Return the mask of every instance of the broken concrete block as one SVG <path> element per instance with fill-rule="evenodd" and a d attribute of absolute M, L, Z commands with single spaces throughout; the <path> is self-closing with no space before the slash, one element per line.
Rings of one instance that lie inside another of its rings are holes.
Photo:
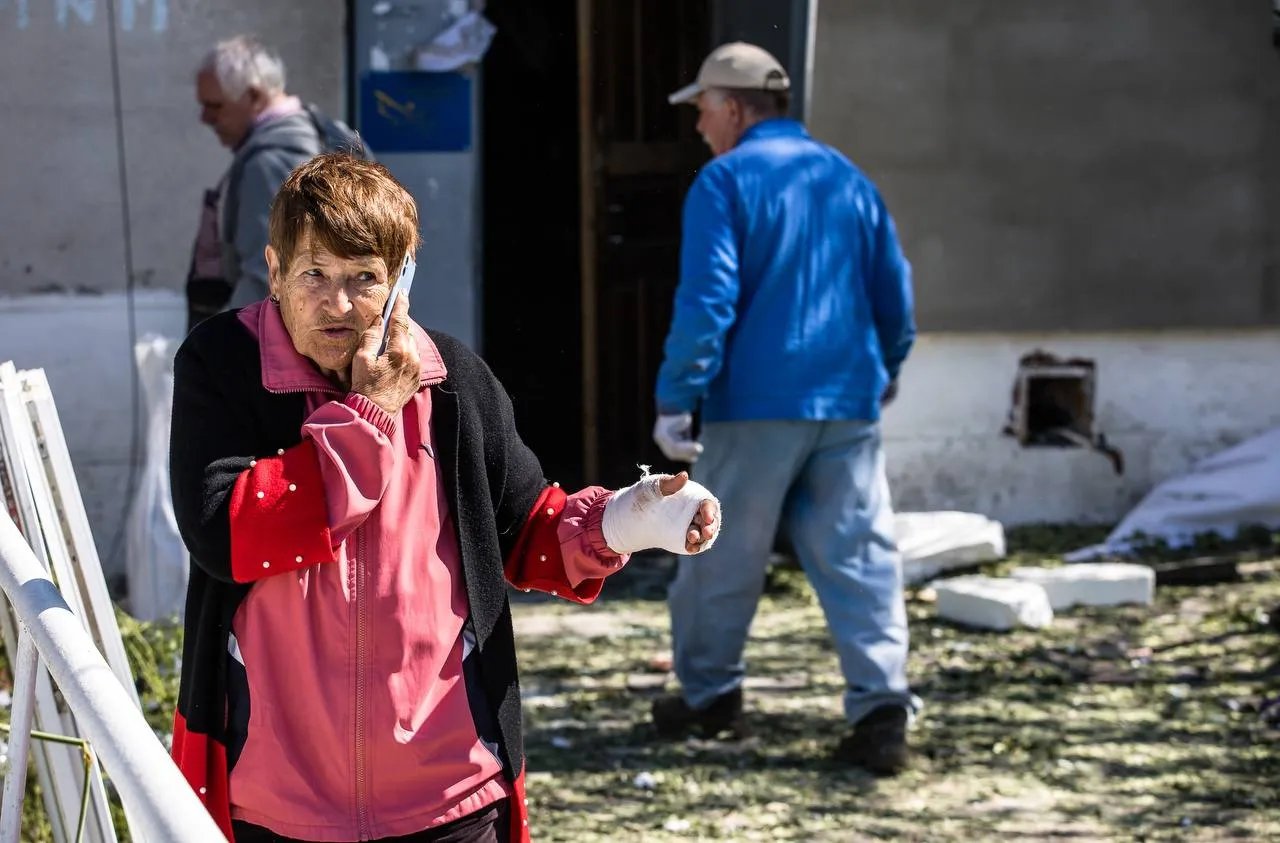
<path fill-rule="evenodd" d="M 981 628 L 1003 631 L 1020 625 L 1035 628 L 1047 626 L 1053 621 L 1053 612 L 1046 590 L 1034 582 L 974 575 L 936 581 L 933 585 L 937 598 L 937 611 L 939 617 L 958 623 Z"/>
<path fill-rule="evenodd" d="M 973 567 L 982 562 L 1003 558 L 1005 554 L 1005 538 L 1002 524 L 979 514 L 953 511 L 903 512 L 895 515 L 895 541 L 902 556 L 905 584 L 912 585 L 924 582 L 950 570 L 966 567 Z"/>
<path fill-rule="evenodd" d="M 1062 610 L 1076 605 L 1093 606 L 1112 606 L 1132 603 L 1146 605 L 1153 603 L 1156 572 L 1148 566 L 1126 563 L 1082 563 L 1053 568 L 1025 567 L 1016 568 L 1010 573 L 1014 579 L 1038 584 L 1046 590 L 1053 610 Z"/>

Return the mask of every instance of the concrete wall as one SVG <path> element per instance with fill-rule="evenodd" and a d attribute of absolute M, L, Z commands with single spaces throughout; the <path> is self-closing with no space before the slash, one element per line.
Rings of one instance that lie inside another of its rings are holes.
<path fill-rule="evenodd" d="M 198 121 L 193 71 L 216 39 L 251 31 L 278 47 L 287 65 L 289 90 L 339 116 L 347 116 L 346 4 L 341 0 L 271 3 L 231 0 L 216 3 L 169 0 L 116 0 L 120 16 L 111 29 L 105 0 L 0 0 L 0 113 L 7 115 L 0 136 L 0 361 L 13 359 L 20 368 L 43 368 L 49 376 L 94 534 L 109 574 L 123 572 L 123 557 L 110 554 L 127 506 L 132 431 L 130 305 L 126 294 L 125 249 L 109 39 L 113 30 L 118 42 L 136 296 L 133 311 L 137 336 L 153 331 L 176 337 L 184 330 L 185 314 L 182 292 L 202 191 L 218 182 L 231 156 Z M 429 156 L 380 155 L 406 181 L 422 207 L 427 253 L 412 295 L 417 319 L 478 343 L 478 314 L 473 207 L 476 181 L 474 154 Z M 450 22 L 458 4 L 436 0 L 409 10 L 419 22 L 419 33 L 397 32 L 406 42 L 421 43 Z M 360 59 L 375 41 L 387 42 L 369 20 L 369 1 L 359 5 L 367 23 Z"/>
<path fill-rule="evenodd" d="M 1271 44 L 1269 8 L 1257 0 L 1044 0 L 1040 2 L 942 3 L 931 0 L 827 0 L 818 6 L 811 126 L 817 135 L 839 146 L 879 184 L 895 217 L 916 270 L 922 328 L 929 330 L 1082 330 L 1275 325 L 1280 314 L 1280 63 Z"/>
<path fill-rule="evenodd" d="M 897 506 L 908 510 L 956 508 L 979 511 L 1007 521 L 1115 521 L 1157 482 L 1183 471 L 1200 458 L 1280 423 L 1280 395 L 1273 386 L 1280 357 L 1280 229 L 1280 63 L 1270 42 L 1269 8 L 1254 0 L 1044 0 L 1034 3 L 940 3 L 927 0 L 825 0 L 818 7 L 810 122 L 815 134 L 841 148 L 878 183 L 894 215 L 915 273 L 921 339 L 903 374 L 901 396 L 885 417 L 885 433 Z M 1082 449 L 1025 448 L 1002 434 L 1019 357 L 1036 348 L 1097 362 L 1096 428 L 1125 454 L 1126 471 L 1118 477 L 1104 456 Z"/>
<path fill-rule="evenodd" d="M 960 509 L 979 512 L 1010 522 L 1115 522 L 1155 484 L 1185 470 L 1195 461 L 1280 424 L 1280 396 L 1275 387 L 1277 362 L 1280 358 L 1280 330 L 1132 332 L 1107 334 L 932 334 L 922 337 L 904 369 L 901 394 L 885 415 L 884 427 L 895 505 L 902 510 Z M 1108 460 L 1096 452 L 1072 448 L 1020 447 L 1014 439 L 1000 434 L 1010 409 L 1011 391 L 1020 356 L 1038 348 L 1066 357 L 1084 356 L 1097 362 L 1096 427 L 1125 454 L 1125 473 L 1117 476 Z"/>
<path fill-rule="evenodd" d="M 130 381 L 132 365 L 121 206 L 106 0 L 0 0 L 0 114 L 5 115 L 0 140 L 0 360 L 14 360 L 20 368 L 44 368 L 50 380 L 101 556 L 107 556 L 125 509 L 133 417 Z M 216 39 L 248 30 L 277 45 L 287 63 L 290 90 L 341 116 L 344 112 L 344 3 L 340 0 L 275 3 L 235 0 L 213 3 L 167 0 L 118 0 L 116 21 L 137 297 L 134 312 L 138 334 L 156 330 L 175 337 L 184 329 L 185 313 L 181 294 L 202 190 L 216 183 L 230 157 L 199 122 L 193 87 L 193 70 Z M 122 558 L 104 559 L 110 574 L 123 570 Z"/>
<path fill-rule="evenodd" d="M 6 114 L 0 149 L 0 295 L 53 290 L 102 292 L 123 289 L 126 283 L 107 5 L 103 0 L 0 0 L 0 113 Z M 115 33 L 118 43 L 135 280 L 139 287 L 179 289 L 184 281 L 202 190 L 215 184 L 230 157 L 198 119 L 193 86 L 193 70 L 216 39 L 242 31 L 255 32 L 278 47 L 289 69 L 289 89 L 338 114 L 343 114 L 344 3 L 340 0 L 309 0 L 305 3 L 258 3 L 251 0 L 205 3 L 170 0 L 118 0 Z"/>

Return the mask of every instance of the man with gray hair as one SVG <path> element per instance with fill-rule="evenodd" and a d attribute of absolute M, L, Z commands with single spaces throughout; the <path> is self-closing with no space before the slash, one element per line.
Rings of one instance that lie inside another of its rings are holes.
<path fill-rule="evenodd" d="M 219 42 L 206 56 L 196 74 L 196 95 L 201 108 L 201 122 L 213 130 L 222 145 L 233 151 L 233 161 L 216 190 L 207 190 L 187 284 L 189 329 L 204 318 L 223 309 L 240 307 L 267 297 L 268 272 L 265 257 L 270 206 L 275 193 L 295 167 L 325 150 L 340 150 L 368 158 L 357 135 L 343 123 L 327 118 L 314 105 L 306 105 L 286 92 L 285 67 L 278 54 L 253 36 L 239 35 Z"/>

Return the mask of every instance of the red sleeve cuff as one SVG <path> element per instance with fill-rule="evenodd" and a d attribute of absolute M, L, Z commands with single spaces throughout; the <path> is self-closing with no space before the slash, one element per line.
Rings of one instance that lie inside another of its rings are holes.
<path fill-rule="evenodd" d="M 528 516 L 510 556 L 505 563 L 506 577 L 511 584 L 526 591 L 536 590 L 579 603 L 592 603 L 603 589 L 603 578 L 586 580 L 574 586 L 568 578 L 559 535 L 559 528 L 568 496 L 559 486 L 550 486 L 543 491 Z"/>
<path fill-rule="evenodd" d="M 335 559 L 329 528 L 323 481 L 314 444 L 305 438 L 301 443 L 274 456 L 258 458 L 238 478 L 230 499 L 231 573 L 235 581 L 245 583 Z"/>
<path fill-rule="evenodd" d="M 344 400 L 344 404 L 356 411 L 360 417 L 372 424 L 388 438 L 392 438 L 396 429 L 396 423 L 395 419 L 367 397 L 361 394 L 353 392 L 348 394 Z"/>

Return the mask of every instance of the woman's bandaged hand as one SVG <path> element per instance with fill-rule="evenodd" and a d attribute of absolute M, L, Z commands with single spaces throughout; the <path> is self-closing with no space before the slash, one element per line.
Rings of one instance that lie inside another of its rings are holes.
<path fill-rule="evenodd" d="M 712 547 L 721 525 L 719 502 L 705 487 L 689 478 L 685 471 L 675 475 L 647 475 L 634 485 L 617 491 L 605 507 L 602 525 L 605 540 L 611 550 L 622 555 L 652 548 L 660 548 L 677 554 L 696 554 Z"/>

